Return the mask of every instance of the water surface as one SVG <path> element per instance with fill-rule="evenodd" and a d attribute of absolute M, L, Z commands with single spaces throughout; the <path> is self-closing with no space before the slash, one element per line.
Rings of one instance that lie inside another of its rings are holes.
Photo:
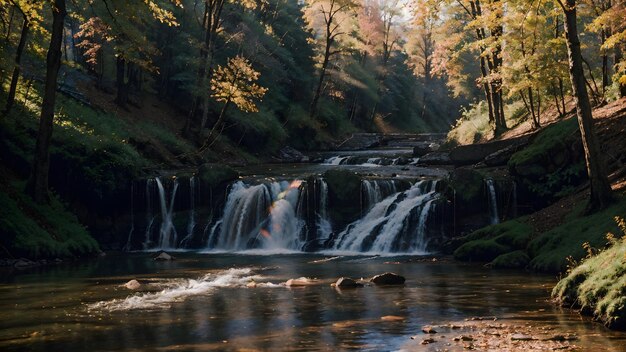
<path fill-rule="evenodd" d="M 68 351 L 159 350 L 201 351 L 206 350 L 290 350 L 295 351 L 355 349 L 377 351 L 402 350 L 433 350 L 447 346 L 421 345 L 410 337 L 419 334 L 423 325 L 461 322 L 473 317 L 496 317 L 499 321 L 548 327 L 556 332 L 574 333 L 580 338 L 575 344 L 585 350 L 623 351 L 626 344 L 626 334 L 611 331 L 569 310 L 556 307 L 548 301 L 550 288 L 555 284 L 555 277 L 521 272 L 488 270 L 480 266 L 428 259 L 423 257 L 389 257 L 254 253 L 245 254 L 213 253 L 174 253 L 178 259 L 172 262 L 153 262 L 149 253 L 114 255 L 83 263 L 72 263 L 20 272 L 0 272 L 0 350 Z M 407 277 L 406 285 L 398 287 L 367 287 L 338 291 L 329 285 L 340 276 L 364 278 L 386 271 L 392 271 Z M 318 278 L 311 286 L 289 288 L 280 283 L 299 277 Z M 137 279 L 144 283 L 141 293 L 119 286 L 131 279 Z M 253 280 L 258 285 L 254 288 L 247 286 Z"/>

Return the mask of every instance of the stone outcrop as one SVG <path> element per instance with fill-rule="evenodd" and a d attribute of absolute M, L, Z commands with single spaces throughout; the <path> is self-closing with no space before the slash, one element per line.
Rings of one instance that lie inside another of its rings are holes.
<path fill-rule="evenodd" d="M 371 282 L 377 285 L 402 285 L 404 284 L 406 279 L 402 276 L 394 273 L 388 272 L 378 275 L 377 275 L 370 279 L 370 283 Z"/>

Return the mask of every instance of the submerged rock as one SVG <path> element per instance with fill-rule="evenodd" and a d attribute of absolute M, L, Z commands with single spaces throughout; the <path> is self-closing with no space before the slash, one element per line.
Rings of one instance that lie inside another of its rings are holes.
<path fill-rule="evenodd" d="M 438 332 L 431 326 L 425 326 L 423 327 L 422 328 L 422 332 L 428 334 L 435 334 Z"/>
<path fill-rule="evenodd" d="M 156 261 L 170 261 L 175 260 L 175 257 L 174 257 L 163 251 L 161 251 L 158 255 L 153 258 Z"/>
<path fill-rule="evenodd" d="M 377 285 L 400 285 L 404 284 L 406 279 L 404 277 L 394 273 L 388 272 L 378 275 L 377 275 L 370 279 L 370 283 L 371 282 Z"/>
<path fill-rule="evenodd" d="M 19 259 L 13 263 L 13 267 L 18 268 L 25 268 L 39 265 L 38 263 L 25 258 L 21 258 Z"/>
<path fill-rule="evenodd" d="M 383 321 L 402 321 L 406 320 L 405 318 L 400 316 L 389 315 L 387 316 L 382 316 L 380 319 Z"/>
<path fill-rule="evenodd" d="M 363 284 L 360 283 L 351 278 L 345 277 L 341 277 L 334 283 L 334 287 L 339 288 L 352 288 L 363 287 Z"/>
<path fill-rule="evenodd" d="M 316 280 L 309 278 L 305 277 L 301 277 L 301 278 L 294 279 L 290 279 L 284 284 L 288 287 L 306 286 L 310 286 L 316 284 Z"/>
<path fill-rule="evenodd" d="M 142 285 L 141 284 L 138 280 L 134 279 L 132 279 L 123 285 L 121 285 L 130 290 L 135 290 L 139 289 Z"/>
<path fill-rule="evenodd" d="M 432 338 L 425 338 L 427 339 L 423 339 L 421 342 L 422 345 L 434 343 L 437 342 Z"/>
<path fill-rule="evenodd" d="M 516 334 L 511 335 L 511 340 L 526 341 L 534 340 L 534 338 L 532 336 L 518 333 Z"/>

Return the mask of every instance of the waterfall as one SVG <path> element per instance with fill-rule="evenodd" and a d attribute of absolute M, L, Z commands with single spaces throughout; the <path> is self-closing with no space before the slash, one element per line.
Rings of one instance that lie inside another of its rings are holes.
<path fill-rule="evenodd" d="M 340 165 L 346 162 L 349 157 L 334 156 L 325 160 L 323 164 L 332 165 Z"/>
<path fill-rule="evenodd" d="M 131 182 L 130 208 L 131 214 L 130 213 L 131 221 L 131 226 L 125 246 L 123 247 L 123 251 L 127 252 L 131 250 L 132 242 L 132 237 L 134 230 L 134 221 L 135 223 L 134 216 L 134 186 Z"/>
<path fill-rule="evenodd" d="M 155 183 L 155 179 L 148 179 L 146 182 L 145 195 L 146 193 L 146 224 L 147 224 L 145 233 L 144 237 L 143 248 L 148 249 L 151 245 L 151 240 L 152 228 L 156 217 L 153 213 L 152 204 L 152 196 L 154 192 L 156 181 Z"/>
<path fill-rule="evenodd" d="M 331 236 L 332 232 L 332 226 L 330 220 L 328 216 L 328 185 L 324 179 L 316 179 L 315 182 L 319 184 L 319 207 L 317 210 L 316 224 L 317 226 L 317 239 L 327 239 Z"/>
<path fill-rule="evenodd" d="M 402 252 L 424 252 L 427 244 L 425 237 L 427 222 L 433 203 L 438 197 L 436 190 L 436 181 L 420 181 L 404 192 L 397 192 L 387 197 L 374 205 L 363 218 L 351 224 L 338 236 L 338 240 L 333 249 L 345 251 L 385 253 Z"/>
<path fill-rule="evenodd" d="M 189 192 L 190 202 L 190 207 L 188 223 L 187 228 L 187 234 L 181 241 L 179 246 L 184 247 L 193 237 L 194 229 L 196 225 L 195 214 L 195 178 L 193 175 L 189 180 L 189 186 L 190 194 Z"/>
<path fill-rule="evenodd" d="M 174 178 L 172 190 L 169 197 L 169 203 L 165 188 L 162 183 L 161 179 L 158 176 L 155 180 L 158 189 L 161 213 L 161 225 L 159 233 L 160 235 L 158 245 L 159 248 L 163 249 L 172 248 L 176 248 L 177 240 L 177 234 L 173 222 L 173 211 L 177 189 L 179 184 L 177 179 Z"/>
<path fill-rule="evenodd" d="M 209 236 L 208 249 L 239 250 L 254 248 L 299 250 L 302 246 L 300 235 L 304 227 L 304 221 L 296 215 L 300 196 L 302 189 L 300 180 L 296 180 L 290 183 L 285 181 L 251 185 L 239 181 L 233 184 L 228 195 L 222 218 L 213 227 Z"/>
<path fill-rule="evenodd" d="M 366 211 L 372 208 L 376 204 L 382 200 L 390 195 L 398 192 L 396 182 L 395 180 L 363 180 L 361 185 L 364 195 L 364 199 L 366 202 L 364 209 Z"/>
<path fill-rule="evenodd" d="M 486 179 L 485 183 L 486 182 L 488 194 L 488 201 L 490 217 L 490 222 L 493 226 L 493 224 L 498 224 L 500 221 L 498 213 L 497 195 L 496 194 L 495 185 L 493 179 Z"/>

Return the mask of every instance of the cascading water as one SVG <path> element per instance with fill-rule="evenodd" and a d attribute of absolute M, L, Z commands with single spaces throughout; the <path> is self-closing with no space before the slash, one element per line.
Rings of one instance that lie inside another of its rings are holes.
<path fill-rule="evenodd" d="M 206 243 L 206 249 L 220 251 L 239 251 L 255 249 L 274 251 L 308 251 L 335 250 L 359 252 L 395 253 L 421 252 L 426 248 L 426 232 L 436 235 L 435 227 L 429 228 L 427 224 L 436 204 L 435 181 L 423 181 L 412 185 L 407 179 L 393 179 L 373 178 L 361 180 L 361 218 L 345 227 L 335 227 L 334 221 L 341 224 L 341 215 L 337 215 L 329 184 L 321 177 L 313 176 L 304 181 L 238 181 L 231 184 L 224 193 L 225 201 L 220 209 L 207 209 L 202 206 L 198 178 L 154 178 L 145 181 L 145 205 L 141 200 L 136 214 L 134 204 L 132 217 L 141 214 L 133 223 L 125 246 L 126 251 L 132 249 L 134 233 L 145 231 L 144 250 L 187 248 L 197 248 L 197 243 Z M 142 199 L 144 195 L 131 193 L 131 203 Z M 174 225 L 175 211 L 185 211 L 178 216 L 179 220 Z M 358 217 L 358 205 L 351 216 Z M 183 239 L 178 238 L 180 233 L 186 233 Z M 185 185 L 184 192 L 179 189 Z M 197 229 L 199 223 L 203 229 Z"/>
<path fill-rule="evenodd" d="M 231 250 L 242 250 L 254 248 L 300 250 L 302 246 L 301 233 L 304 228 L 304 221 L 297 216 L 297 211 L 302 181 L 297 180 L 290 183 L 285 181 L 266 184 L 250 185 L 240 181 L 232 185 L 227 200 L 222 219 L 217 222 L 210 231 L 208 249 Z"/>
<path fill-rule="evenodd" d="M 179 184 L 177 179 L 174 179 L 172 189 L 169 197 L 167 197 L 165 188 L 160 178 L 158 176 L 155 180 L 158 189 L 161 213 L 161 225 L 159 235 L 158 247 L 161 249 L 176 248 L 177 242 L 177 234 L 176 229 L 173 223 L 173 212 L 176 194 Z"/>
<path fill-rule="evenodd" d="M 498 211 L 497 196 L 493 179 L 486 179 L 485 182 L 487 186 L 488 196 L 488 201 L 490 217 L 490 222 L 492 225 L 500 222 Z"/>
<path fill-rule="evenodd" d="M 314 184 L 319 185 L 319 208 L 316 215 L 317 215 L 316 221 L 317 227 L 317 239 L 328 239 L 331 235 L 333 230 L 328 213 L 328 185 L 324 179 L 316 179 Z"/>
<path fill-rule="evenodd" d="M 365 204 L 363 204 L 363 210 L 366 211 L 372 208 L 376 204 L 382 200 L 390 195 L 398 192 L 396 182 L 395 180 L 362 180 L 362 190 L 364 197 Z"/>
<path fill-rule="evenodd" d="M 330 158 L 329 158 L 324 161 L 324 164 L 331 165 L 340 165 L 347 161 L 348 157 L 335 156 Z"/>
<path fill-rule="evenodd" d="M 144 237 L 143 248 L 148 249 L 151 245 L 151 235 L 154 222 L 157 216 L 153 214 L 152 200 L 152 196 L 155 190 L 156 184 L 155 179 L 148 179 L 146 182 L 145 192 L 146 196 L 146 229 Z"/>
<path fill-rule="evenodd" d="M 349 225 L 338 237 L 333 249 L 341 251 L 385 253 L 404 252 L 424 252 L 427 244 L 425 236 L 427 221 L 433 203 L 438 197 L 436 190 L 436 181 L 420 181 L 406 191 L 393 194 L 374 205 L 363 218 Z"/>
<path fill-rule="evenodd" d="M 130 207 L 131 215 L 130 213 L 131 219 L 131 229 L 130 229 L 126 244 L 123 248 L 123 251 L 129 251 L 131 250 L 132 242 L 132 238 L 135 228 L 134 223 L 135 225 L 134 208 L 134 186 L 131 182 L 131 185 Z"/>
<path fill-rule="evenodd" d="M 196 225 L 195 212 L 195 192 L 196 188 L 195 177 L 191 176 L 189 180 L 189 185 L 190 207 L 189 216 L 187 228 L 187 233 L 185 237 L 180 241 L 180 246 L 184 248 L 193 237 L 194 231 Z"/>

